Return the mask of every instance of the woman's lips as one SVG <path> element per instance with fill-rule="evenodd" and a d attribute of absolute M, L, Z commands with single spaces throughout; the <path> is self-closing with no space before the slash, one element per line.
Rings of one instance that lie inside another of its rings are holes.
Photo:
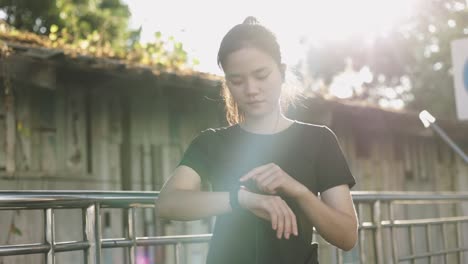
<path fill-rule="evenodd" d="M 263 100 L 259 100 L 261 101 L 252 101 L 246 103 L 249 105 L 257 105 L 262 103 L 266 101 Z"/>

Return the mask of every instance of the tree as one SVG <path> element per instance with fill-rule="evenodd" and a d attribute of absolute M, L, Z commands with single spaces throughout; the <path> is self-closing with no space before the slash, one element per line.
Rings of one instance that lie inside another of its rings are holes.
<path fill-rule="evenodd" d="M 80 39 L 84 39 L 95 32 L 99 32 L 100 42 L 104 43 L 107 42 L 114 46 L 122 45 L 129 36 L 128 25 L 130 14 L 128 6 L 119 0 L 38 0 L 31 1 L 26 0 L 0 0 L 0 8 L 5 12 L 7 23 L 20 30 L 25 30 L 42 35 L 49 35 L 54 28 L 57 28 L 59 33 L 73 40 Z"/>
<path fill-rule="evenodd" d="M 370 101 L 376 103 L 388 100 L 402 100 L 407 108 L 418 111 L 426 108 L 437 116 L 451 119 L 455 119 L 455 111 L 450 43 L 455 39 L 467 37 L 468 11 L 465 1 L 459 0 L 418 0 L 417 10 L 411 18 L 397 25 L 386 35 L 375 38 L 371 44 L 361 36 L 355 36 L 340 42 L 329 43 L 319 46 L 310 46 L 307 58 L 305 75 L 317 79 L 322 79 L 326 87 L 330 87 L 335 77 L 345 69 L 347 60 L 352 62 L 352 67 L 356 72 L 368 66 L 374 77 L 372 81 L 363 85 L 363 89 L 354 91 L 352 99 L 358 99 Z"/>
<path fill-rule="evenodd" d="M 58 24 L 60 19 L 59 11 L 54 1 L 48 0 L 29 1 L 25 0 L 0 0 L 0 9 L 5 12 L 7 23 L 18 29 L 39 33 L 45 34 L 47 29 L 53 24 Z"/>
<path fill-rule="evenodd" d="M 182 44 L 170 36 L 166 39 L 160 32 L 156 32 L 153 41 L 145 44 L 140 43 L 141 28 L 134 30 L 128 30 L 128 22 L 130 15 L 128 7 L 119 0 L 38 0 L 31 1 L 24 0 L 0 0 L 0 9 L 4 11 L 7 23 L 15 28 L 13 29 L 0 28 L 0 30 L 9 32 L 13 35 L 25 35 L 20 31 L 29 31 L 42 36 L 39 45 L 55 48 L 61 48 L 70 52 L 96 56 L 105 56 L 152 66 L 157 69 L 172 70 L 182 70 L 198 63 L 195 59 L 189 64 L 187 53 L 184 49 Z"/>

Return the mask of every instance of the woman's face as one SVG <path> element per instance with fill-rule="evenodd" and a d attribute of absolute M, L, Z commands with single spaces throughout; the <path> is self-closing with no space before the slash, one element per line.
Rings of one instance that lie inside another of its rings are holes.
<path fill-rule="evenodd" d="M 246 47 L 227 55 L 223 69 L 225 73 L 227 86 L 238 106 L 240 111 L 247 117 L 259 117 L 267 115 L 279 107 L 279 100 L 283 81 L 282 72 L 285 66 L 279 66 L 270 55 L 254 47 Z"/>

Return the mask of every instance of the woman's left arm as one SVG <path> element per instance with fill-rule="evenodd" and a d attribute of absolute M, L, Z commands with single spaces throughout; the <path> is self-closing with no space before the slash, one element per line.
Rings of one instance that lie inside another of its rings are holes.
<path fill-rule="evenodd" d="M 330 188 L 323 192 L 320 199 L 313 193 L 306 188 L 298 195 L 294 197 L 306 217 L 317 230 L 324 239 L 343 250 L 348 251 L 352 249 L 355 245 L 357 240 L 358 234 L 357 230 L 358 224 L 356 213 L 348 185 L 344 184 Z"/>
<path fill-rule="evenodd" d="M 321 193 L 321 200 L 305 186 L 293 178 L 274 163 L 270 163 L 256 168 L 252 170 L 247 174 L 240 178 L 240 182 L 243 183 L 252 180 L 261 191 L 270 194 L 277 194 L 279 193 L 292 198 L 297 202 L 307 219 L 317 230 L 324 239 L 336 246 L 347 251 L 353 248 L 357 240 L 357 218 L 349 187 L 347 184 L 338 185 L 327 189 Z"/>

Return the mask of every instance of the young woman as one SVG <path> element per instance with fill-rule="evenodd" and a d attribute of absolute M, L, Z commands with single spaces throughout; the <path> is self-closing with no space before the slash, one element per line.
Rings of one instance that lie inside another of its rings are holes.
<path fill-rule="evenodd" d="M 286 118 L 281 110 L 285 103 L 282 95 L 286 66 L 282 63 L 280 49 L 274 34 L 260 24 L 253 18 L 249 17 L 244 22 L 232 28 L 222 40 L 218 55 L 218 63 L 225 74 L 226 86 L 223 92 L 226 102 L 227 118 L 231 126 L 205 130 L 194 139 L 171 177 L 165 184 L 156 203 L 160 217 L 176 220 L 194 220 L 213 216 L 217 216 L 207 260 L 208 264 L 299 263 L 317 263 L 317 246 L 311 243 L 313 226 L 330 243 L 344 250 L 352 250 L 357 240 L 357 219 L 349 188 L 356 184 L 333 132 L 328 127 L 304 123 Z M 211 183 L 212 192 L 201 191 L 203 182 Z"/>

